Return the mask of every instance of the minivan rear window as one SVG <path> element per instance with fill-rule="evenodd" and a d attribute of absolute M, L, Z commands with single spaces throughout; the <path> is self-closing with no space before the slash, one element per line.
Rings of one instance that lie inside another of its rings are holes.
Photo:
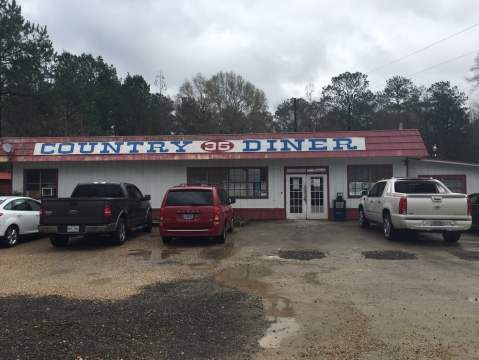
<path fill-rule="evenodd" d="M 166 201 L 166 206 L 202 206 L 213 205 L 213 194 L 212 190 L 170 190 L 168 194 Z"/>
<path fill-rule="evenodd" d="M 435 182 L 427 181 L 397 181 L 395 184 L 395 192 L 399 193 L 414 194 L 428 194 L 433 193 L 431 194 L 439 193 L 437 185 Z"/>
<path fill-rule="evenodd" d="M 110 184 L 85 184 L 83 185 L 78 185 L 74 190 L 71 196 L 72 198 L 89 197 L 114 198 L 121 198 L 125 196 L 120 185 Z"/>

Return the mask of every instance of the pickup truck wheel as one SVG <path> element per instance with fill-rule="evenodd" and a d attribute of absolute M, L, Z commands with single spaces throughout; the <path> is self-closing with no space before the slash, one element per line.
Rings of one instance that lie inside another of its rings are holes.
<path fill-rule="evenodd" d="M 69 241 L 69 237 L 65 235 L 59 235 L 55 234 L 50 236 L 50 240 L 51 244 L 55 247 L 65 247 L 67 246 Z"/>
<path fill-rule="evenodd" d="M 369 228 L 370 223 L 369 222 L 365 216 L 364 210 L 361 206 L 361 208 L 359 208 L 359 223 L 360 227 L 365 229 Z"/>
<path fill-rule="evenodd" d="M 143 230 L 146 233 L 151 233 L 153 225 L 152 216 L 151 211 L 148 212 L 148 213 L 146 222 L 144 227 Z"/>
<path fill-rule="evenodd" d="M 457 242 L 460 238 L 461 237 L 461 233 L 459 232 L 450 231 L 446 231 L 442 233 L 444 241 L 449 243 L 453 243 Z"/>
<path fill-rule="evenodd" d="M 385 239 L 389 240 L 393 240 L 396 238 L 397 232 L 392 223 L 391 218 L 389 213 L 386 213 L 383 217 L 383 232 Z"/>
<path fill-rule="evenodd" d="M 19 236 L 19 230 L 17 226 L 15 225 L 10 225 L 5 232 L 4 236 L 1 240 L 1 242 L 2 246 L 7 247 L 13 247 L 18 242 Z"/>
<path fill-rule="evenodd" d="M 112 237 L 116 245 L 121 245 L 125 243 L 127 235 L 126 223 L 124 219 L 122 218 L 121 217 L 118 221 L 117 228 Z"/>

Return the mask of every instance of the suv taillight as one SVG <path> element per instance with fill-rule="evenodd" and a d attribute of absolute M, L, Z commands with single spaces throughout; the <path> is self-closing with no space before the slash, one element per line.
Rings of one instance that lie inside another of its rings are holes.
<path fill-rule="evenodd" d="M 112 209 L 110 204 L 106 204 L 104 205 L 103 214 L 105 218 L 110 218 L 112 215 Z"/>
<path fill-rule="evenodd" d="M 472 205 L 471 198 L 469 197 L 467 197 L 467 215 L 470 216 L 472 215 Z"/>
<path fill-rule="evenodd" d="M 215 206 L 214 209 L 214 217 L 213 221 L 214 225 L 219 225 L 220 221 L 221 208 L 219 206 Z"/>
<path fill-rule="evenodd" d="M 404 215 L 408 214 L 407 213 L 407 197 L 401 197 L 399 201 L 399 208 L 398 210 L 399 214 Z"/>

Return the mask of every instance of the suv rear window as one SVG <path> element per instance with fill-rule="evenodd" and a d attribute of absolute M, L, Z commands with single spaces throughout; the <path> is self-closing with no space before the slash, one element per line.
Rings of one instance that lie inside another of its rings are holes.
<path fill-rule="evenodd" d="M 401 193 L 412 194 L 428 194 L 433 193 L 431 194 L 439 193 L 438 187 L 435 182 L 427 181 L 399 181 L 395 183 L 395 192 Z"/>
<path fill-rule="evenodd" d="M 166 206 L 202 206 L 213 205 L 213 194 L 212 190 L 170 190 L 168 194 L 166 201 Z"/>
<path fill-rule="evenodd" d="M 83 185 L 78 185 L 74 190 L 71 196 L 72 198 L 89 197 L 120 198 L 124 197 L 124 195 L 120 185 L 110 184 L 85 184 Z"/>

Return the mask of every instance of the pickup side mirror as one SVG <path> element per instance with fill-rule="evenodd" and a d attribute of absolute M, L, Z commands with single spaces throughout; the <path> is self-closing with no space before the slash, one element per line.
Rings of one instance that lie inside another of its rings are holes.
<path fill-rule="evenodd" d="M 151 195 L 144 195 L 142 200 L 149 201 L 151 200 Z"/>
<path fill-rule="evenodd" d="M 361 196 L 368 196 L 368 191 L 367 190 L 363 190 L 361 193 Z"/>
<path fill-rule="evenodd" d="M 235 197 L 231 197 L 228 199 L 228 203 L 231 204 L 237 203 L 236 202 L 236 198 Z"/>

